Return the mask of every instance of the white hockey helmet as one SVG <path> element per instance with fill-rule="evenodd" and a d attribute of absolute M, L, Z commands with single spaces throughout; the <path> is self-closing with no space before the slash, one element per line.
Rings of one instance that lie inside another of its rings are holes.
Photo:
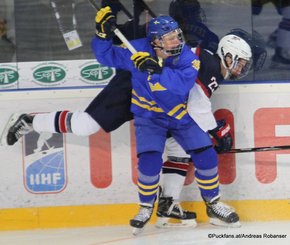
<path fill-rule="evenodd" d="M 220 41 L 218 45 L 217 53 L 221 60 L 223 65 L 226 69 L 227 73 L 224 78 L 227 79 L 237 79 L 246 76 L 251 68 L 252 64 L 252 53 L 251 48 L 247 42 L 243 39 L 236 35 L 230 34 L 224 36 Z M 242 68 L 237 76 L 234 72 L 233 72 L 241 62 L 242 60 L 243 62 Z"/>

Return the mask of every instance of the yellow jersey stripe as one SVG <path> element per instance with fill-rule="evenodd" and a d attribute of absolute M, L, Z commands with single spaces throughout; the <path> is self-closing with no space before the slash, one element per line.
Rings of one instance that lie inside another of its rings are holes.
<path fill-rule="evenodd" d="M 138 98 L 141 102 L 143 102 L 147 103 L 151 105 L 156 105 L 156 102 L 154 101 L 149 101 L 144 98 L 145 97 L 138 96 L 138 95 L 135 90 L 132 90 L 132 94 Z"/>
<path fill-rule="evenodd" d="M 150 111 L 158 112 L 159 113 L 164 112 L 161 108 L 157 107 L 150 106 L 146 104 L 142 104 L 135 99 L 133 97 L 131 100 L 132 103 L 142 108 L 146 109 Z"/>
<path fill-rule="evenodd" d="M 181 108 L 185 108 L 187 107 L 183 104 L 180 104 L 176 106 L 166 114 L 170 115 L 168 116 L 172 116 Z"/>
<path fill-rule="evenodd" d="M 176 119 L 180 119 L 188 113 L 187 110 L 183 110 L 181 113 L 176 116 Z"/>

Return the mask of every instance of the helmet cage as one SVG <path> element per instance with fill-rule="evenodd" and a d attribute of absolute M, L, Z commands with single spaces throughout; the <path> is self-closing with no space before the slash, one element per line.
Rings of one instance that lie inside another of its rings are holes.
<path fill-rule="evenodd" d="M 161 48 L 163 52 L 167 55 L 171 56 L 175 56 L 180 54 L 185 44 L 183 33 L 181 29 L 179 28 L 178 28 L 174 30 L 161 36 L 158 38 L 160 42 L 161 45 L 157 46 L 153 44 L 155 47 L 160 48 Z M 177 38 L 178 39 L 180 43 L 175 47 L 169 49 L 165 49 L 166 43 L 167 42 L 173 39 L 170 37 L 168 38 L 169 35 L 173 35 L 171 34 L 174 33 L 177 35 L 173 38 Z"/>
<path fill-rule="evenodd" d="M 237 56 L 236 54 L 233 58 L 231 53 L 227 53 L 226 55 L 225 53 L 223 60 L 222 58 L 222 63 L 225 68 L 226 68 L 228 73 L 225 79 L 239 79 L 246 76 L 248 74 L 252 67 L 253 61 L 251 57 L 249 60 L 247 60 L 243 58 L 239 58 L 238 54 Z M 241 70 L 239 75 L 234 75 L 234 70 L 237 69 L 238 66 L 242 66 Z M 229 65 L 227 65 L 227 61 L 226 61 L 228 57 L 232 59 L 232 63 Z M 240 60 L 244 60 L 246 63 L 242 65 Z M 223 53 L 223 48 L 222 51 Z"/>

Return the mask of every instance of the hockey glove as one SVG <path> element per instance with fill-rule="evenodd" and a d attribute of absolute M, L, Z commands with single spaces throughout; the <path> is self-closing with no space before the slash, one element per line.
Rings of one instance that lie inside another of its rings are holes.
<path fill-rule="evenodd" d="M 102 39 L 109 40 L 113 38 L 114 34 L 114 30 L 116 27 L 116 18 L 112 13 L 111 9 L 107 6 L 108 7 L 102 8 L 97 12 L 95 19 L 96 23 L 96 36 Z"/>
<path fill-rule="evenodd" d="M 158 60 L 152 56 L 147 52 L 137 52 L 131 56 L 131 60 L 132 60 L 136 68 L 142 72 L 149 72 L 149 74 L 157 73 L 155 74 L 161 74 L 162 71 L 162 67 L 158 64 Z"/>
<path fill-rule="evenodd" d="M 225 152 L 231 149 L 233 144 L 233 141 L 231 133 L 231 128 L 229 124 L 224 120 L 218 120 L 217 123 L 218 126 L 212 130 L 207 131 L 209 132 L 209 133 L 216 141 L 215 149 L 218 153 Z"/>

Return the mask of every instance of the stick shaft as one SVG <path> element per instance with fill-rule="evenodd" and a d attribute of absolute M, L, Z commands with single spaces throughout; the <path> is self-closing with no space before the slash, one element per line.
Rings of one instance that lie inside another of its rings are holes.
<path fill-rule="evenodd" d="M 290 150 L 290 145 L 283 145 L 279 146 L 270 146 L 260 147 L 246 148 L 242 148 L 232 149 L 226 152 L 220 154 L 235 153 L 240 153 L 257 152 L 273 151 L 286 150 Z"/>
<path fill-rule="evenodd" d="M 114 31 L 115 35 L 118 36 L 118 37 L 129 50 L 132 54 L 136 53 L 137 52 L 136 50 L 131 44 L 128 40 L 117 27 Z"/>

